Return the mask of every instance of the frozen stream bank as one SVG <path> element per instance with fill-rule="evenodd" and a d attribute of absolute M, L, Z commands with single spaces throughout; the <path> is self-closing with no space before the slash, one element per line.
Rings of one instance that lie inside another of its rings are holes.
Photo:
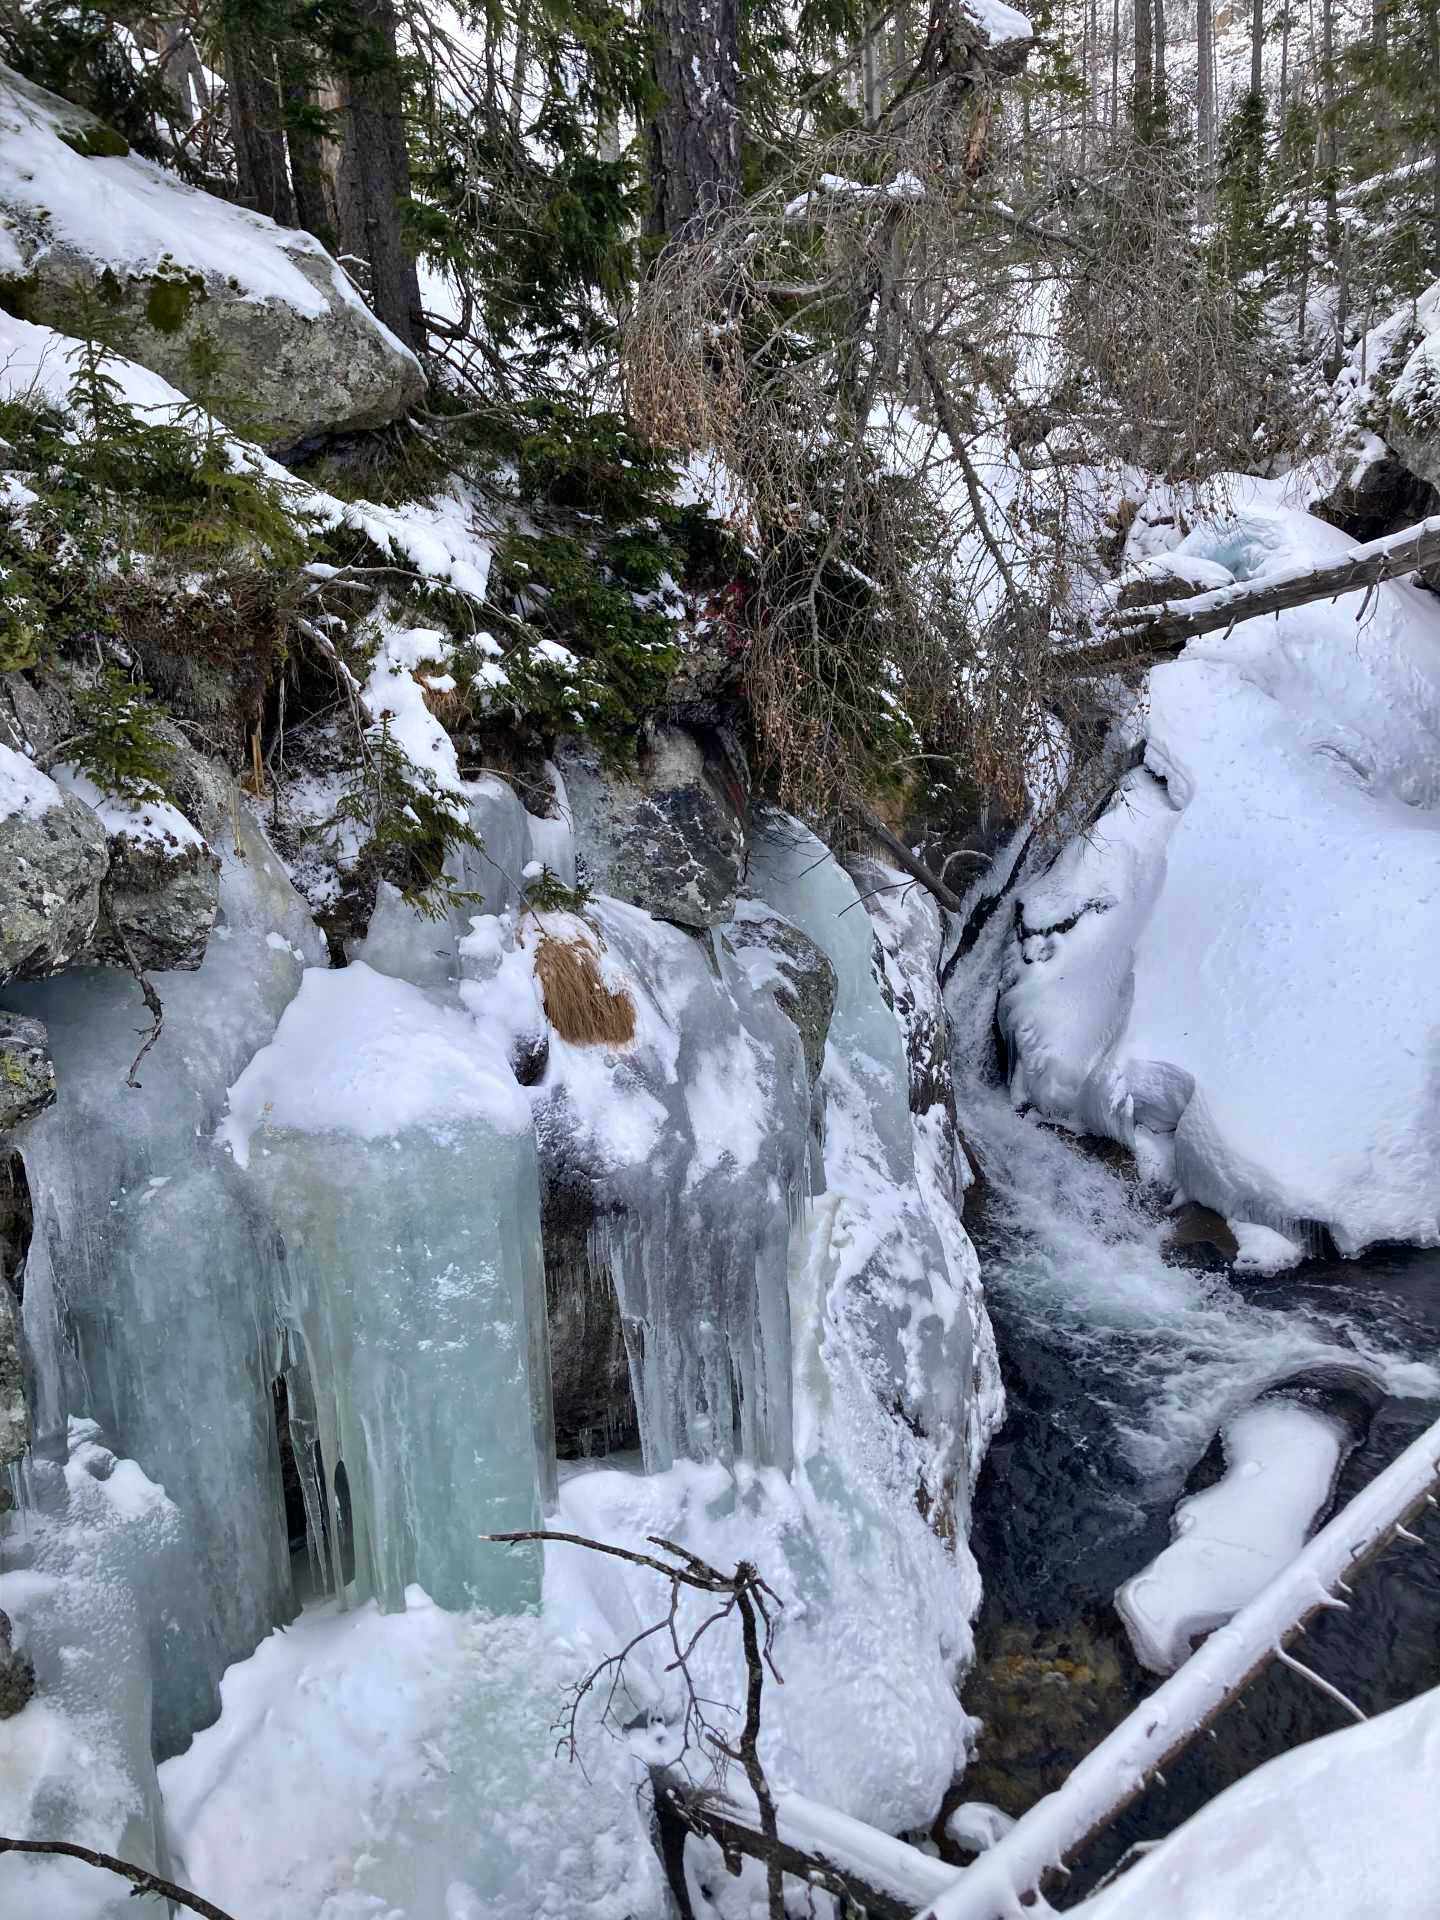
<path fill-rule="evenodd" d="M 1275 1384 L 1342 1368 L 1369 1376 L 1384 1395 L 1366 1436 L 1342 1468 L 1335 1498 L 1345 1500 L 1401 1451 L 1440 1411 L 1440 1254 L 1405 1251 L 1306 1267 L 1268 1282 L 1183 1263 L 1163 1249 L 1169 1225 L 1126 1169 L 1081 1142 L 1015 1113 L 1003 1095 L 977 1081 L 957 1089 L 979 1180 L 966 1205 L 981 1256 L 1007 1390 L 1008 1419 L 990 1448 L 977 1496 L 973 1544 L 986 1588 L 967 1706 L 989 1720 L 963 1793 L 1020 1811 L 1047 1790 L 1155 1684 L 1133 1655 L 1113 1603 L 1114 1592 L 1167 1547 L 1174 1501 L 1222 1423 Z M 1308 1629 L 1305 1659 L 1373 1713 L 1408 1700 L 1440 1681 L 1440 1515 L 1423 1523 L 1430 1550 L 1391 1550 L 1364 1574 L 1348 1614 L 1328 1613 Z M 1274 1667 L 1167 1773 L 1168 1787 L 1152 1787 L 1090 1851 L 1061 1903 L 1080 1897 L 1133 1840 L 1163 1835 L 1264 1759 L 1344 1725 L 1344 1715 L 1294 1675 Z"/>

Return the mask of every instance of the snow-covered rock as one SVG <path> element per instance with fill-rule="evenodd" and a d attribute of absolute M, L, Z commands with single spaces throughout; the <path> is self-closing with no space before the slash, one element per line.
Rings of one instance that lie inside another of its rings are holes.
<path fill-rule="evenodd" d="M 1281 1265 L 1282 1242 L 1243 1231 L 1259 1225 L 1293 1243 L 1318 1222 L 1347 1254 L 1381 1241 L 1440 1241 L 1440 1094 L 1431 1065 L 1440 1036 L 1432 979 L 1440 934 L 1440 606 L 1414 586 L 1397 582 L 1362 596 L 1298 608 L 1192 642 L 1179 660 L 1152 670 L 1142 712 L 1146 764 L 1127 778 L 1098 824 L 1022 890 L 998 1008 L 1011 1051 L 1013 1098 L 1045 1115 L 1133 1146 L 1146 1172 L 1227 1217 L 1257 1265 Z M 1228 516 L 1197 526 L 1178 547 L 1247 581 L 1287 565 L 1344 555 L 1351 543 L 1289 501 L 1281 483 L 1235 481 Z"/>
<path fill-rule="evenodd" d="M 282 448 L 313 432 L 384 424 L 420 398 L 426 381 L 415 357 L 373 317 L 331 256 L 308 234 L 279 228 L 265 217 L 206 194 L 133 154 L 115 151 L 91 116 L 5 69 L 0 71 L 0 273 L 26 316 L 73 335 L 84 298 L 100 298 L 126 325 L 128 353 L 256 441 Z M 219 351 L 219 369 L 197 389 L 195 347 L 205 335 Z"/>

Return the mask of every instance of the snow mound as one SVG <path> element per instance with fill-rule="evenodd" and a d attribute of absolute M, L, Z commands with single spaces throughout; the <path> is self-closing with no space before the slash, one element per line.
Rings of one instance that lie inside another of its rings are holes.
<path fill-rule="evenodd" d="M 396 1136 L 410 1128 L 442 1128 L 470 1118 L 485 1120 L 505 1133 L 518 1133 L 530 1127 L 529 1107 L 502 1060 L 497 1063 L 478 1045 L 475 1024 L 461 1011 L 434 1005 L 421 990 L 358 961 L 343 969 L 308 968 L 271 1044 L 257 1053 L 230 1090 L 229 1111 L 219 1133 L 241 1166 L 248 1166 L 255 1130 L 272 1127 L 303 1133 L 336 1132 L 369 1140 Z"/>
<path fill-rule="evenodd" d="M 1218 1920 L 1218 1916 L 1245 1916 L 1245 1920 L 1369 1920 L 1381 1913 L 1393 1920 L 1416 1920 L 1433 1912 L 1440 1875 L 1440 1824 L 1435 1817 L 1435 1782 L 1440 1776 L 1440 1688 L 1401 1707 L 1274 1759 L 1228 1789 L 1109 1888 L 1071 1912 L 1088 1920 Z"/>
<path fill-rule="evenodd" d="M 1319 1222 L 1347 1255 L 1381 1240 L 1434 1244 L 1440 1237 L 1440 1014 L 1433 995 L 1434 957 L 1440 942 L 1440 607 L 1417 587 L 1383 585 L 1362 611 L 1362 595 L 1292 610 L 1199 641 L 1149 675 L 1145 765 L 1125 780 L 1107 814 L 1020 895 L 1020 914 L 1002 980 L 1000 1016 L 1012 1049 L 1012 1097 L 1051 1118 L 1134 1146 L 1145 1169 L 1228 1217 L 1255 1265 L 1273 1269 L 1290 1256 L 1278 1240 L 1245 1232 L 1256 1225 L 1294 1241 Z M 1236 481 L 1229 517 L 1193 530 L 1178 548 L 1247 580 L 1345 554 L 1350 541 L 1286 501 L 1279 483 Z"/>

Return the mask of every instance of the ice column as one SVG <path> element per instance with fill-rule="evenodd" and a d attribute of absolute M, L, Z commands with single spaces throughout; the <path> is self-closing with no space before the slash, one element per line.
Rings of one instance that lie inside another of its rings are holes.
<path fill-rule="evenodd" d="M 332 1581 L 398 1610 L 408 1583 L 419 1582 L 442 1606 L 512 1610 L 539 1600 L 539 1551 L 484 1544 L 479 1536 L 538 1524 L 546 1410 L 543 1390 L 532 1404 L 530 1355 L 536 1315 L 544 1312 L 537 1163 L 528 1107 L 505 1062 L 486 1056 L 469 1016 L 359 961 L 339 972 L 309 971 L 271 1046 L 256 1057 L 233 1090 L 225 1137 L 275 1228 L 275 1284 L 279 1310 L 307 1379 L 297 1382 L 297 1404 L 312 1395 L 318 1462 L 322 1545 Z"/>

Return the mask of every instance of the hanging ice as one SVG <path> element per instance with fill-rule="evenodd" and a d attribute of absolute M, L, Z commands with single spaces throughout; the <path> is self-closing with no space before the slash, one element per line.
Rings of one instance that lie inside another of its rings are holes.
<path fill-rule="evenodd" d="M 440 1605 L 508 1610 L 539 1598 L 539 1553 L 482 1544 L 480 1535 L 536 1525 L 548 1435 L 537 1170 L 529 1110 L 503 1059 L 487 1058 L 472 1020 L 358 961 L 341 971 L 309 970 L 275 1037 L 238 1078 L 222 1133 L 276 1231 L 275 1284 L 279 1314 L 295 1336 L 291 1356 L 297 1405 L 313 1404 L 318 1456 L 300 1462 L 302 1474 L 318 1475 L 320 1541 L 332 1582 L 355 1579 L 357 1591 L 400 1609 L 407 1583 L 419 1582 Z M 532 1338 L 538 1350 L 532 1407 Z"/>
<path fill-rule="evenodd" d="M 229 1082 L 271 1034 L 308 958 L 321 958 L 324 945 L 262 837 L 240 821 L 240 852 L 224 856 L 220 922 L 198 972 L 156 975 L 166 1027 L 141 1067 L 139 1092 L 125 1085 L 144 1017 L 133 982 L 123 972 L 94 970 L 8 991 L 10 1003 L 46 1022 L 61 1089 L 58 1103 L 19 1135 L 36 1218 L 25 1274 L 23 1316 L 31 1363 L 36 1458 L 64 1462 L 69 1415 L 92 1415 L 111 1444 L 162 1485 L 182 1517 L 190 1548 L 146 1619 L 156 1672 L 155 1741 L 160 1752 L 173 1751 L 215 1711 L 218 1676 L 293 1608 L 270 1388 L 275 1368 L 274 1314 L 265 1285 L 268 1234 L 212 1140 Z"/>

